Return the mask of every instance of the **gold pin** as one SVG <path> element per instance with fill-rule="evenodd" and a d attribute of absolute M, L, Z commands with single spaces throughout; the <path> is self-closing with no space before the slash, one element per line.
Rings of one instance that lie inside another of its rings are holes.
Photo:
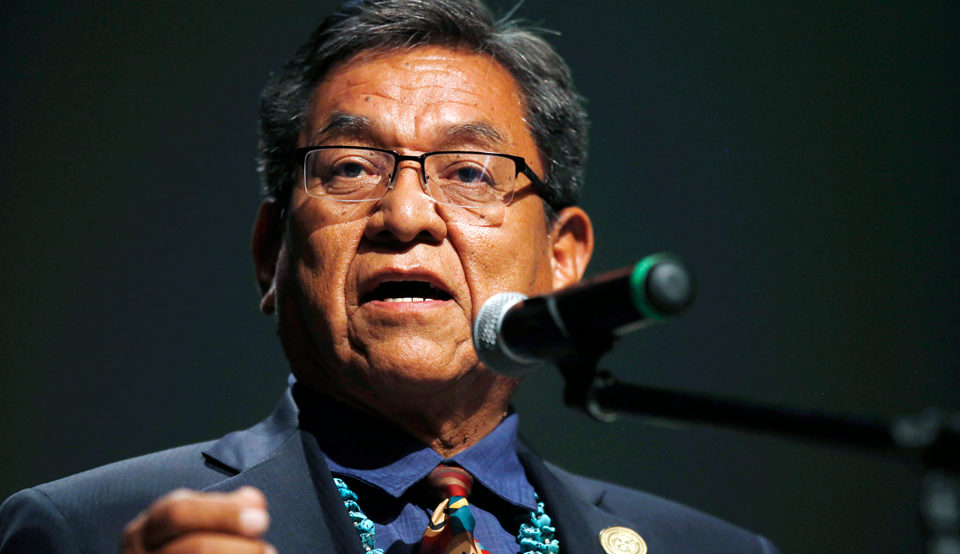
<path fill-rule="evenodd" d="M 607 554 L 645 554 L 648 552 L 646 543 L 639 534 L 629 528 L 618 526 L 614 526 L 602 530 L 599 535 L 599 539 L 602 547 Z"/>

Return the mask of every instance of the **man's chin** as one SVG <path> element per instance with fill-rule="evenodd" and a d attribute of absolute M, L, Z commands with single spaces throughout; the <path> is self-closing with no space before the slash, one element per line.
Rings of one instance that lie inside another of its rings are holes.
<path fill-rule="evenodd" d="M 418 396 L 435 394 L 451 388 L 472 371 L 476 371 L 477 364 L 456 365 L 452 364 L 424 364 L 424 359 L 392 359 L 378 363 L 373 359 L 374 364 L 368 367 L 368 383 L 378 394 L 386 396 Z"/>

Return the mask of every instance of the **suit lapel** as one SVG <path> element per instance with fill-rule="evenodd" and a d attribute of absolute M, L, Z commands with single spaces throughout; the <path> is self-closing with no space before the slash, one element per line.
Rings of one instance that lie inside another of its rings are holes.
<path fill-rule="evenodd" d="M 353 523 L 350 519 L 343 501 L 333 481 L 333 477 L 327 465 L 314 435 L 304 432 L 302 434 L 307 463 L 327 529 L 331 538 L 330 543 L 337 545 L 336 552 L 362 551 L 360 540 Z"/>
<path fill-rule="evenodd" d="M 631 523 L 606 512 L 578 497 L 546 466 L 542 460 L 521 444 L 518 448 L 518 455 L 527 472 L 528 477 L 546 506 L 546 511 L 551 517 L 559 539 L 561 552 L 581 554 L 605 554 L 599 542 L 600 530 L 613 526 L 633 527 Z"/>
<path fill-rule="evenodd" d="M 258 487 L 266 496 L 272 522 L 265 538 L 281 552 L 333 551 L 338 552 L 360 552 L 360 543 L 322 457 L 313 453 L 312 436 L 306 433 L 296 432 L 268 459 L 230 478 L 205 489 L 209 491 L 231 491 L 243 486 Z"/>
<path fill-rule="evenodd" d="M 209 462 L 236 475 L 203 490 L 210 491 L 231 491 L 243 486 L 254 486 L 266 495 L 271 522 L 265 538 L 281 552 L 362 552 L 360 541 L 332 479 L 331 475 L 313 435 L 298 429 L 297 409 L 288 391 L 275 412 L 266 420 L 250 429 L 229 434 L 203 453 Z"/>

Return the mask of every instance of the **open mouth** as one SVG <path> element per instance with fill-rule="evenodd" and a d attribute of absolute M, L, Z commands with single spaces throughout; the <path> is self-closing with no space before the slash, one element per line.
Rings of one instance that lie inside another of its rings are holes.
<path fill-rule="evenodd" d="M 404 281 L 386 281 L 381 283 L 372 290 L 361 297 L 361 304 L 372 301 L 393 302 L 419 302 L 452 300 L 452 296 L 447 292 L 426 281 L 406 280 Z"/>

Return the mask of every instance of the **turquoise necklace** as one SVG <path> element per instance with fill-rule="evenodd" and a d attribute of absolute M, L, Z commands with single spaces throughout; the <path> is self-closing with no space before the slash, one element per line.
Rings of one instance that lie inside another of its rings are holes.
<path fill-rule="evenodd" d="M 516 541 L 521 545 L 522 554 L 559 554 L 559 542 L 554 538 L 555 528 L 551 526 L 551 518 L 545 513 L 544 505 L 536 494 L 537 508 L 529 513 L 529 522 L 521 523 Z M 358 497 L 346 484 L 343 480 L 334 477 L 334 482 L 360 538 L 364 551 L 370 554 L 384 554 L 383 549 L 375 548 L 375 525 L 363 512 L 358 503 Z"/>

